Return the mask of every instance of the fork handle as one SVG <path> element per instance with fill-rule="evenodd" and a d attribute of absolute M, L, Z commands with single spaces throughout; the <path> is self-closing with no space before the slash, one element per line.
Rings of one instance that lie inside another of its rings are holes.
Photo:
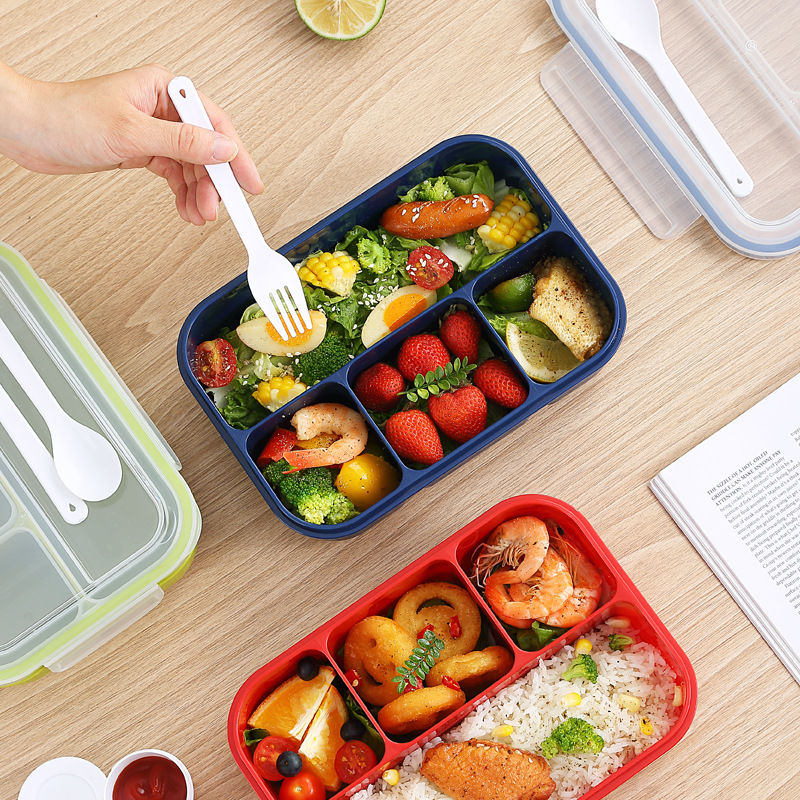
<path fill-rule="evenodd" d="M 229 163 L 204 165 L 226 209 L 249 254 L 257 253 L 259 248 L 263 251 L 265 241 L 244 194 Z M 168 93 L 182 121 L 209 130 L 214 129 L 197 91 L 191 80 L 183 75 L 172 79 L 168 86 Z"/>

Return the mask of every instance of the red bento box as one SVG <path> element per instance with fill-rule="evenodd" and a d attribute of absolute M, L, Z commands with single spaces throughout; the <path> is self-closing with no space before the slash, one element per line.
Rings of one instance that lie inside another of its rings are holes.
<path fill-rule="evenodd" d="M 414 737 L 392 737 L 384 733 L 355 690 L 352 694 L 381 735 L 385 751 L 375 767 L 356 783 L 343 786 L 331 799 L 347 797 L 378 779 L 385 770 L 398 765 L 415 747 L 424 745 L 460 722 L 480 703 L 493 696 L 548 657 L 609 618 L 623 616 L 630 619 L 639 639 L 656 647 L 674 671 L 684 699 L 678 716 L 670 731 L 583 795 L 581 800 L 599 800 L 676 744 L 686 733 L 695 714 L 697 683 L 690 661 L 585 518 L 578 511 L 562 501 L 542 495 L 522 495 L 502 501 L 251 675 L 236 694 L 228 717 L 228 739 L 234 758 L 261 800 L 277 800 L 279 784 L 266 781 L 255 771 L 250 748 L 244 744 L 243 731 L 248 727 L 247 720 L 265 696 L 294 673 L 298 660 L 309 655 L 332 666 L 336 674 L 335 684 L 347 687 L 341 653 L 349 629 L 365 616 L 386 613 L 405 592 L 422 582 L 444 580 L 466 588 L 478 605 L 494 643 L 505 646 L 513 653 L 513 664 L 507 674 L 431 728 Z M 474 551 L 500 523 L 523 514 L 554 520 L 599 570 L 604 581 L 598 608 L 582 623 L 566 631 L 544 649 L 532 653 L 518 648 L 469 578 Z"/>

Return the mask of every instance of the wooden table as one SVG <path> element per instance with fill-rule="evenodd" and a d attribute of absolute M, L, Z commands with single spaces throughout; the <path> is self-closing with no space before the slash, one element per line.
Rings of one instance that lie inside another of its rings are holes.
<path fill-rule="evenodd" d="M 363 40 L 341 44 L 320 39 L 301 24 L 290 0 L 214 4 L 157 0 L 52 3 L 0 0 L 1 57 L 19 71 L 41 79 L 71 80 L 153 61 L 190 76 L 231 114 L 267 185 L 251 204 L 271 243 L 287 241 L 436 142 L 463 132 L 499 136 L 522 152 L 619 283 L 627 302 L 629 325 L 616 357 L 592 378 L 354 539 L 321 542 L 292 532 L 274 517 L 182 383 L 173 356 L 178 329 L 194 304 L 245 269 L 243 250 L 227 217 L 200 230 L 179 220 L 166 186 L 147 172 L 133 171 L 61 178 L 34 175 L 0 158 L 0 238 L 20 250 L 39 274 L 63 295 L 175 450 L 204 517 L 195 564 L 156 609 L 68 672 L 0 690 L 0 797 L 13 800 L 28 773 L 45 759 L 66 754 L 89 759 L 107 772 L 119 757 L 137 748 L 159 747 L 180 755 L 193 775 L 199 799 L 247 800 L 255 796 L 227 751 L 226 718 L 232 697 L 251 672 L 502 498 L 534 491 L 571 502 L 587 517 L 688 654 L 698 674 L 699 700 L 695 722 L 680 744 L 613 793 L 613 798 L 743 798 L 794 797 L 800 768 L 800 743 L 792 710 L 800 701 L 800 690 L 647 488 L 652 475 L 799 371 L 800 334 L 791 298 L 800 296 L 800 255 L 766 264 L 741 257 L 724 246 L 703 221 L 672 242 L 653 238 L 543 90 L 539 71 L 566 42 L 544 2 L 451 3 L 390 0 L 380 26 Z"/>

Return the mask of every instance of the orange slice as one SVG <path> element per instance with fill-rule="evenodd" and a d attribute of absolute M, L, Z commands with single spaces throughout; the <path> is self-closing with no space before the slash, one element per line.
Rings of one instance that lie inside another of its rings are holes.
<path fill-rule="evenodd" d="M 344 743 L 340 733 L 341 728 L 349 716 L 343 699 L 335 687 L 331 686 L 323 699 L 300 747 L 299 752 L 308 768 L 316 774 L 329 792 L 336 792 L 342 783 L 336 773 L 334 764 L 335 756 Z"/>
<path fill-rule="evenodd" d="M 321 666 L 317 675 L 312 680 L 304 681 L 298 676 L 294 676 L 281 684 L 263 700 L 247 721 L 254 728 L 264 728 L 272 735 L 287 737 L 298 742 L 302 741 L 334 678 L 334 670 L 328 666 Z"/>

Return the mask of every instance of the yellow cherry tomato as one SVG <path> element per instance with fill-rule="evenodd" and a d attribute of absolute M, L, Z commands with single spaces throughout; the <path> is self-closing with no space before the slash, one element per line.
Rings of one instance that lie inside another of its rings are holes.
<path fill-rule="evenodd" d="M 369 453 L 363 453 L 350 461 L 343 464 L 335 482 L 335 488 L 349 499 L 360 512 L 367 509 L 385 497 L 399 485 L 400 477 L 398 471 L 383 458 Z"/>

